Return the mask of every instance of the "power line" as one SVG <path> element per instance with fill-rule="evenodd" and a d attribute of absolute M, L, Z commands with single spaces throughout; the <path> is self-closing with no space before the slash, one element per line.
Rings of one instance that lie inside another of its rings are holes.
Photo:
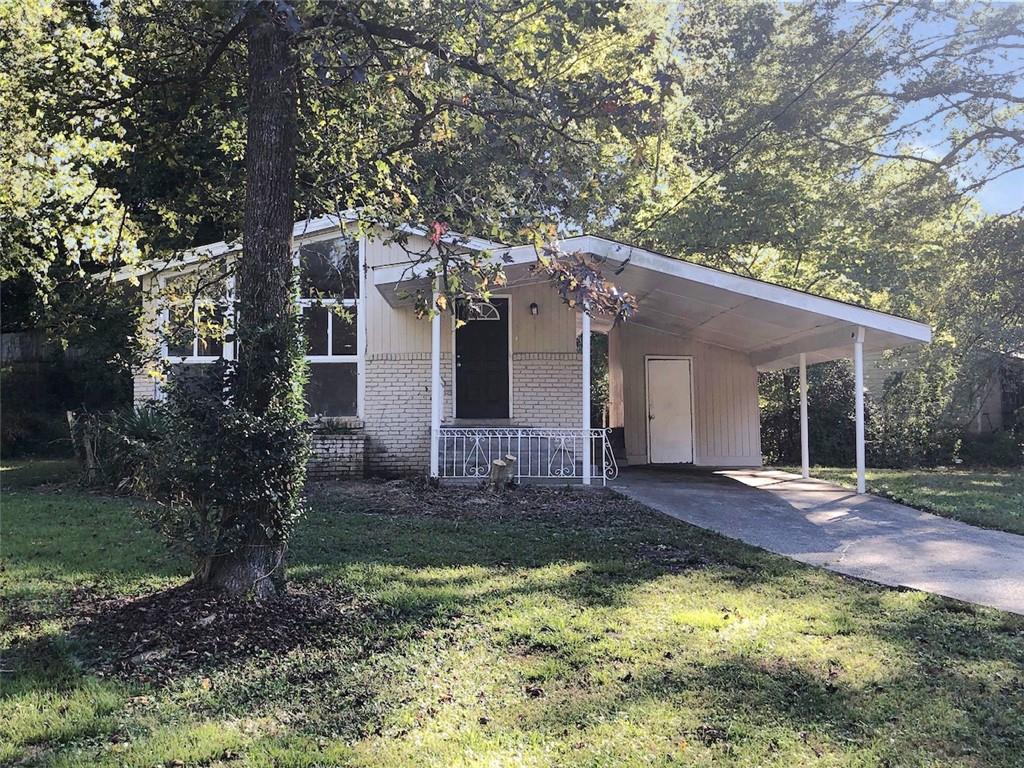
<path fill-rule="evenodd" d="M 632 237 L 638 238 L 646 233 L 659 222 L 679 209 L 685 201 L 702 188 L 708 182 L 724 170 L 741 154 L 769 129 L 771 125 L 783 115 L 832 71 L 837 64 L 857 47 L 870 35 L 890 18 L 905 0 L 899 0 L 886 11 L 881 18 L 858 36 L 852 44 L 835 56 L 827 66 L 801 89 L 776 113 L 765 120 L 762 125 L 705 176 L 690 190 L 669 208 L 659 214 Z"/>

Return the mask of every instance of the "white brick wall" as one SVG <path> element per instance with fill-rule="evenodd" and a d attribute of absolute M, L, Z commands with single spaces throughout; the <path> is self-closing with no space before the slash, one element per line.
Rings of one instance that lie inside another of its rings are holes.
<path fill-rule="evenodd" d="M 514 353 L 513 358 L 513 410 L 515 423 L 527 427 L 580 427 L 582 406 L 582 355 L 574 352 L 563 353 L 545 352 L 541 353 Z"/>
<path fill-rule="evenodd" d="M 366 436 L 359 431 L 343 433 L 320 432 L 312 434 L 312 448 L 313 454 L 307 465 L 307 479 L 314 481 L 333 480 L 364 477 L 365 471 L 365 450 Z"/>
<path fill-rule="evenodd" d="M 365 362 L 364 424 L 367 437 L 366 462 L 368 471 L 373 474 L 426 474 L 429 469 L 430 420 L 430 381 L 431 359 L 429 353 L 408 352 L 369 355 Z M 450 355 L 444 354 L 441 361 L 442 375 L 446 391 L 450 394 Z"/>
<path fill-rule="evenodd" d="M 382 353 L 368 356 L 365 362 L 365 390 L 363 434 L 315 435 L 314 440 L 314 459 L 310 462 L 309 477 L 315 480 L 354 476 L 364 471 L 382 475 L 425 474 L 429 467 L 430 418 L 430 353 Z M 579 427 L 582 401 L 581 384 L 582 357 L 577 353 L 514 353 L 513 358 L 513 423 L 525 427 Z M 156 395 L 155 381 L 141 370 L 133 377 L 135 402 L 150 400 Z M 450 423 L 451 405 L 451 355 L 444 353 L 441 368 L 447 398 L 444 407 L 445 420 Z"/>

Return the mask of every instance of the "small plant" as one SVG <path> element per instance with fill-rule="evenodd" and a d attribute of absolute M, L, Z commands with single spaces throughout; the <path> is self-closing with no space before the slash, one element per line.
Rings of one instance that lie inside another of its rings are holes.
<path fill-rule="evenodd" d="M 106 450 L 102 467 L 107 483 L 121 492 L 145 496 L 154 494 L 159 486 L 160 460 L 160 447 L 167 434 L 168 422 L 165 408 L 161 404 L 153 403 L 140 406 L 127 411 L 114 413 L 109 422 L 106 432 Z"/>

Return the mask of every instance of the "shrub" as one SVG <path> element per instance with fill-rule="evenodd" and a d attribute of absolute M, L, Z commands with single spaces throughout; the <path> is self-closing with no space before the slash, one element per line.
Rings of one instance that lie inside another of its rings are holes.
<path fill-rule="evenodd" d="M 118 491 L 143 496 L 158 495 L 163 482 L 161 474 L 163 466 L 161 452 L 162 445 L 168 434 L 168 419 L 165 406 L 158 403 L 151 403 L 125 411 L 113 413 L 108 420 L 99 458 L 103 481 Z"/>
<path fill-rule="evenodd" d="M 852 368 L 845 360 L 808 366 L 808 395 L 809 405 L 808 438 L 810 453 L 814 464 L 845 466 L 854 460 L 854 438 L 855 430 Z M 760 374 L 759 386 L 762 439 L 762 451 L 768 464 L 800 463 L 799 380 L 795 369 Z"/>
<path fill-rule="evenodd" d="M 1021 439 L 1011 432 L 1005 431 L 998 431 L 988 434 L 965 437 L 956 448 L 956 458 L 963 463 L 972 466 L 1003 467 L 1014 467 L 1024 464 L 1024 446 Z"/>
<path fill-rule="evenodd" d="M 283 513 L 267 521 L 267 534 L 285 534 L 302 511 L 302 489 L 309 452 L 308 428 L 303 418 L 283 408 L 258 417 L 235 403 L 229 395 L 234 364 L 222 361 L 208 365 L 190 366 L 186 375 L 171 375 L 166 400 L 155 409 L 123 423 L 139 440 L 120 434 L 118 442 L 126 459 L 131 460 L 148 475 L 142 486 L 161 503 L 140 509 L 141 516 L 165 536 L 171 545 L 189 555 L 200 572 L 213 557 L 233 550 L 246 534 L 247 509 L 282 509 Z"/>

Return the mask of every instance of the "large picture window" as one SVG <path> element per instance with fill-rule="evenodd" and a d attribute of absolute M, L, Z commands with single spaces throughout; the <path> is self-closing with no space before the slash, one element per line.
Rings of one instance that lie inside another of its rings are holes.
<path fill-rule="evenodd" d="M 298 252 L 300 306 L 309 362 L 309 383 L 307 389 L 307 409 L 310 415 L 328 417 L 356 416 L 358 412 L 359 262 L 358 242 L 349 236 L 300 245 Z"/>
<path fill-rule="evenodd" d="M 295 255 L 299 294 L 298 301 L 309 369 L 309 380 L 306 392 L 307 412 L 315 417 L 350 417 L 359 415 L 359 327 L 360 263 L 358 241 L 350 236 L 335 237 L 300 244 Z M 160 278 L 163 307 L 163 357 L 179 370 L 183 364 L 206 363 L 233 354 L 232 344 L 225 345 L 225 307 L 229 305 L 231 279 L 222 275 L 220 280 L 198 272 Z"/>

